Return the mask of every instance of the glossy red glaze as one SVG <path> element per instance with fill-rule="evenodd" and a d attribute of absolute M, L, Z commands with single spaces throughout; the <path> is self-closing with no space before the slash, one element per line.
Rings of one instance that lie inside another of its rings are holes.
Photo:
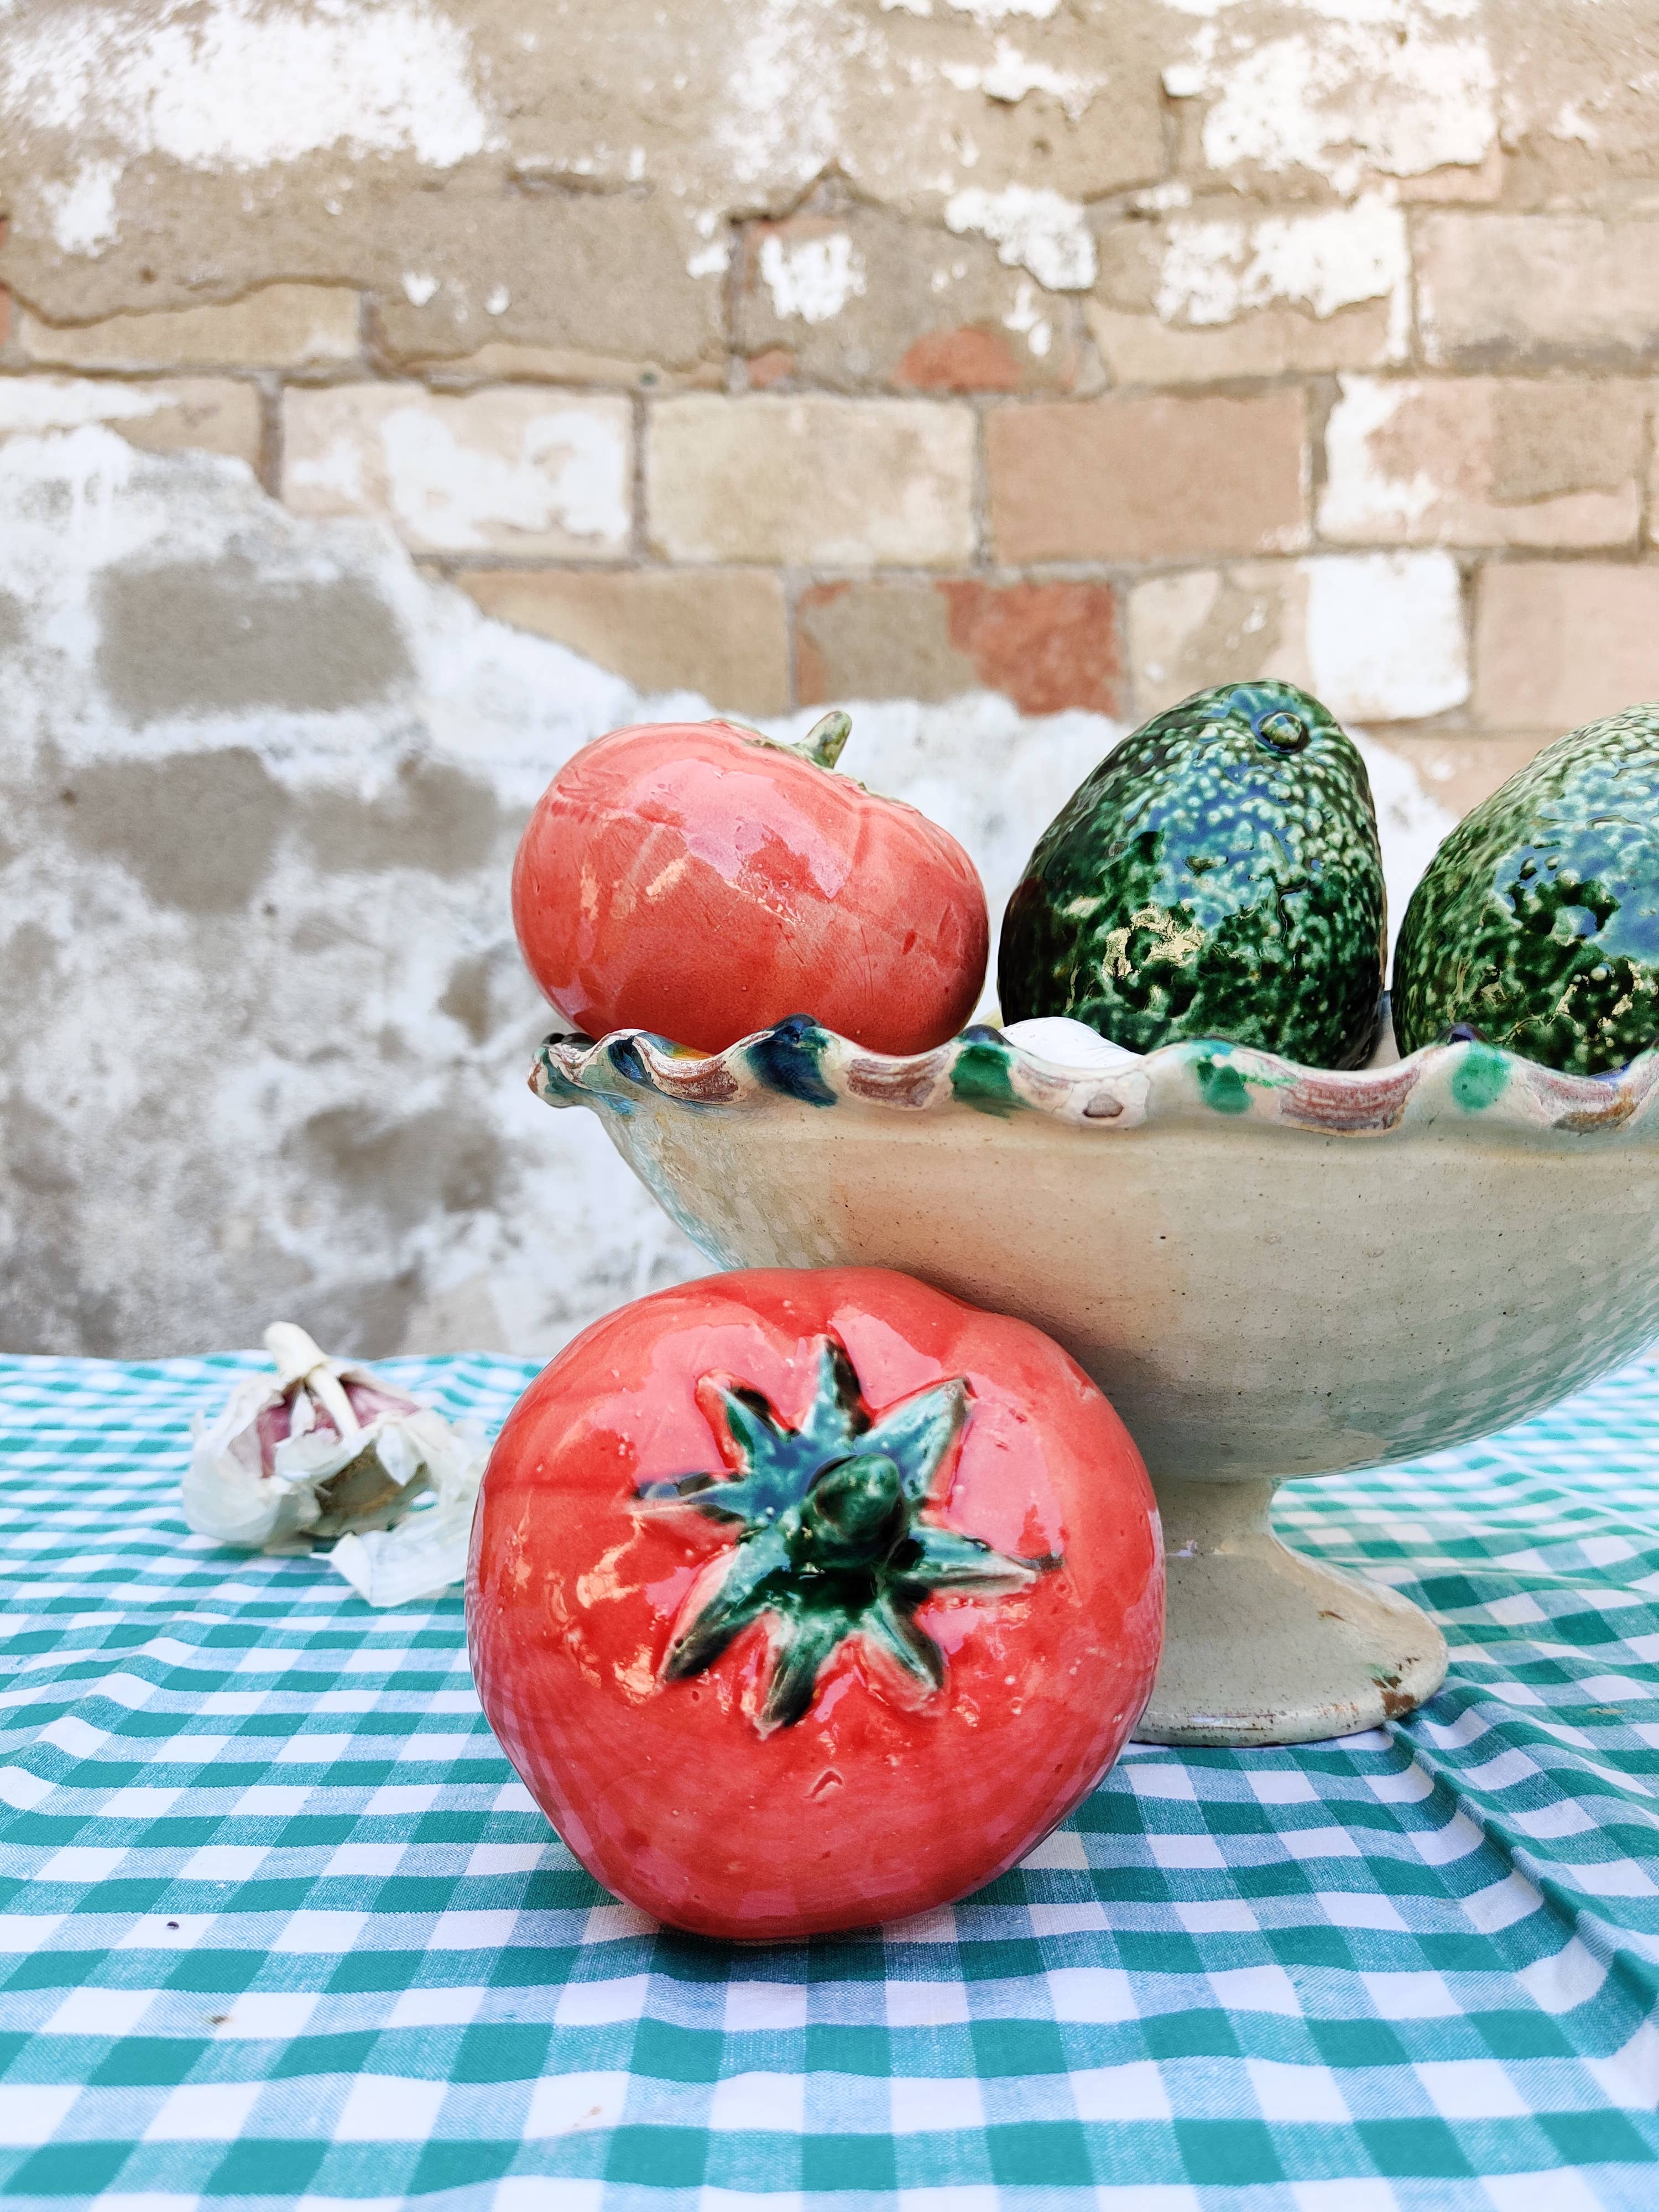
<path fill-rule="evenodd" d="M 1150 1693 L 1161 1645 L 1164 1577 L 1153 1498 L 1139 1453 L 1104 1396 L 1054 1341 L 1024 1322 L 985 1313 L 897 1273 L 854 1269 L 738 1272 L 656 1293 L 586 1330 L 530 1384 L 489 1460 L 475 1523 L 466 1606 L 472 1663 L 484 1711 L 514 1765 L 567 1844 L 600 1882 L 664 1922 L 710 1936 L 777 1941 L 900 1918 L 937 1906 L 992 1879 L 1024 1855 L 1091 1790 L 1122 1746 Z M 1061 1562 L 1013 1595 L 932 1598 L 915 1617 L 947 1656 L 944 1688 L 917 1699 L 853 1635 L 825 1667 L 805 1718 L 763 1735 L 755 1718 L 774 1615 L 754 1623 L 701 1675 L 665 1683 L 659 1672 L 694 1581 L 735 1539 L 696 1511 L 641 1505 L 639 1486 L 732 1466 L 732 1446 L 709 1417 L 711 1374 L 762 1392 L 792 1429 L 807 1416 L 818 1345 L 827 1334 L 844 1346 L 875 1414 L 945 1381 L 967 1379 L 969 1418 L 937 1474 L 925 1517 L 1026 1561 L 1060 1553 Z"/>
<path fill-rule="evenodd" d="M 545 995 L 568 1020 L 592 1037 L 636 1026 L 709 1054 L 793 1014 L 804 1013 L 871 1049 L 899 1054 L 927 1049 L 957 1034 L 970 1016 L 983 981 L 989 940 L 985 894 L 971 860 L 950 835 L 911 807 L 868 793 L 853 780 L 717 722 L 623 728 L 591 744 L 568 762 L 538 803 L 520 846 L 512 883 L 514 923 L 526 963 Z"/>

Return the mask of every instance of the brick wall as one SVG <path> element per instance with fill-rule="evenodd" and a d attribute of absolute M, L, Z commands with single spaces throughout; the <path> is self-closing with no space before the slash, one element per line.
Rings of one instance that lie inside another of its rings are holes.
<path fill-rule="evenodd" d="M 122 159 L 103 245 L 64 228 L 98 163 L 36 114 L 11 155 L 13 315 L 0 360 L 0 434 L 100 420 L 139 445 L 234 453 L 295 512 L 377 515 L 493 615 L 577 647 L 647 690 L 684 687 L 751 714 L 851 697 L 945 698 L 984 685 L 1037 715 L 1075 705 L 1136 718 L 1209 680 L 1267 672 L 1310 684 L 1340 714 L 1391 738 L 1448 804 L 1461 809 L 1571 722 L 1659 690 L 1651 366 L 1659 348 L 1659 18 L 1630 8 L 1243 5 L 1223 36 L 1176 9 L 885 0 L 834 11 L 772 0 L 651 24 L 627 6 L 614 14 L 609 106 L 570 108 L 566 152 L 532 161 L 570 80 L 592 88 L 600 11 L 577 11 L 566 69 L 531 82 L 532 11 L 501 3 L 455 9 L 482 125 L 460 155 L 310 147 L 276 161 L 155 155 L 156 137 Z M 772 108 L 805 104 L 793 133 L 721 137 L 720 67 L 738 88 L 760 46 L 770 55 Z M 686 117 L 665 123 L 646 65 L 683 92 Z M 218 226 L 193 257 L 168 244 L 184 219 Z"/>
<path fill-rule="evenodd" d="M 704 1269 L 586 1116 L 538 1108 L 523 1075 L 546 1019 L 514 945 L 505 884 L 526 806 L 572 748 L 678 686 L 749 716 L 862 698 L 853 771 L 937 814 L 975 854 L 998 911 L 1036 833 L 1109 742 L 1110 726 L 1219 677 L 1285 672 L 1369 731 L 1395 908 L 1449 816 L 1576 720 L 1659 690 L 1651 413 L 1659 337 L 1659 9 L 1650 0 L 498 0 L 10 1 L 0 54 L 0 995 L 20 1039 L 0 1109 L 0 1346 L 137 1355 L 250 1342 L 279 1311 L 360 1352 L 490 1346 L 545 1354 L 617 1301 Z"/>

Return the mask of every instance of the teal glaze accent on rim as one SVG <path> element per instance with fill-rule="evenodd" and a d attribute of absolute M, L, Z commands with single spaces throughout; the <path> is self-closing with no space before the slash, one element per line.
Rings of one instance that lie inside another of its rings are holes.
<path fill-rule="evenodd" d="M 653 1097 L 696 1111 L 754 1111 L 782 1104 L 811 1111 L 834 1109 L 879 1114 L 987 1116 L 1010 1125 L 1033 1113 L 1081 1129 L 1127 1132 L 1177 1119 L 1367 1138 L 1434 1123 L 1446 1133 L 1550 1133 L 1594 1139 L 1618 1134 L 1659 1141 L 1659 1048 L 1651 1048 L 1614 1075 L 1569 1076 L 1475 1041 L 1433 1045 L 1389 1066 L 1352 1071 L 1312 1070 L 1259 1050 L 1216 1041 L 1182 1040 L 1109 1073 L 1067 1072 L 981 1024 L 927 1053 L 901 1058 L 871 1052 L 800 1016 L 704 1057 L 643 1030 L 622 1030 L 597 1043 L 581 1036 L 552 1035 L 539 1049 L 529 1079 L 532 1091 L 550 1106 L 585 1105 L 627 1115 Z"/>

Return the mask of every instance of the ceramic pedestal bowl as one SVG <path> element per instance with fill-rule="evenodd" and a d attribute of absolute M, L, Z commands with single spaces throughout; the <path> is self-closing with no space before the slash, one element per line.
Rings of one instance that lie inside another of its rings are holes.
<path fill-rule="evenodd" d="M 915 1059 L 874 1055 L 799 1018 L 705 1059 L 638 1032 L 548 1041 L 531 1080 L 549 1103 L 594 1109 L 624 1158 L 688 1235 L 720 1266 L 886 1265 L 1042 1327 L 1107 1391 L 1143 1451 L 1160 1501 L 1170 1572 L 1167 1648 L 1141 1739 L 1191 1744 L 1282 1744 L 1346 1734 L 1409 1711 L 1440 1685 L 1446 1647 L 1429 1619 L 1401 1596 L 1291 1553 L 1269 1533 L 1268 1504 L 1279 1481 L 1372 1467 L 1480 1436 L 1540 1408 L 1622 1360 L 1659 1332 L 1659 1051 L 1608 1079 L 1567 1078 L 1478 1043 L 1453 1043 L 1360 1073 L 1311 1072 L 1261 1052 L 1209 1043 L 1172 1044 L 1113 1074 L 1066 1073 L 983 1028 Z"/>

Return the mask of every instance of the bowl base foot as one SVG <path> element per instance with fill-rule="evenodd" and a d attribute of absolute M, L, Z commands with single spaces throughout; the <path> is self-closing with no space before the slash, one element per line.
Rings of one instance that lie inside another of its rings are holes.
<path fill-rule="evenodd" d="M 1154 1480 L 1164 1526 L 1168 1575 L 1166 1641 L 1152 1698 L 1134 1733 L 1135 1741 L 1176 1745 L 1249 1747 L 1320 1741 L 1354 1733 L 1404 1716 L 1436 1692 L 1447 1672 L 1447 1649 L 1439 1631 L 1419 1608 L 1393 1591 L 1307 1559 L 1285 1547 L 1270 1531 L 1267 1515 L 1276 1480 L 1180 1481 Z"/>

